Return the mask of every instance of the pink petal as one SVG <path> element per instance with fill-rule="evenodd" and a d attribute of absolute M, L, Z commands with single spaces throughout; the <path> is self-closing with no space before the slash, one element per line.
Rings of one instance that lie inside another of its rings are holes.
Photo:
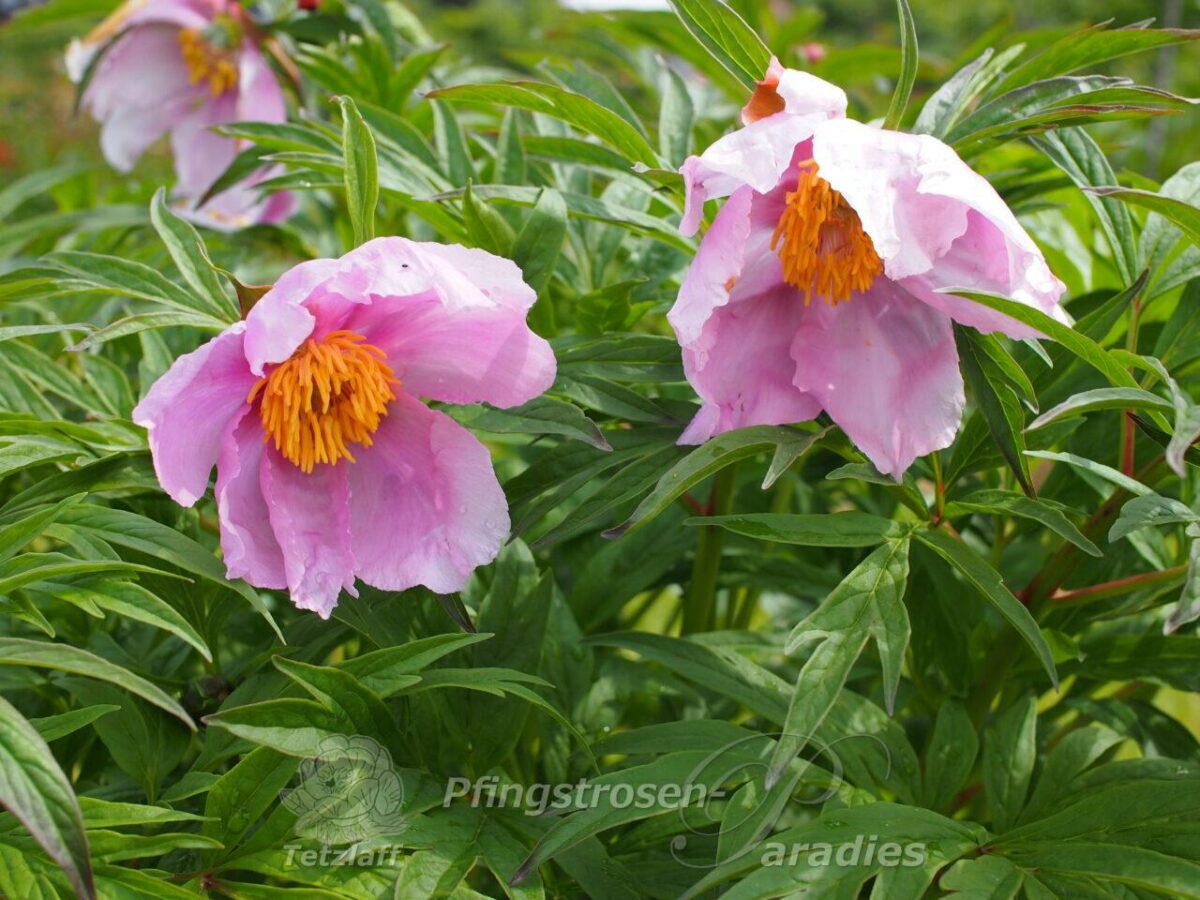
<path fill-rule="evenodd" d="M 281 275 L 272 288 L 256 303 L 246 319 L 245 353 L 250 369 L 255 375 L 262 375 L 266 365 L 285 361 L 312 334 L 316 324 L 316 316 L 306 306 L 315 293 L 338 271 L 339 260 L 317 259 L 300 263 Z"/>
<path fill-rule="evenodd" d="M 704 201 L 729 195 L 746 184 L 762 195 L 771 191 L 794 164 L 797 148 L 809 139 L 820 124 L 826 120 L 823 115 L 796 116 L 788 114 L 777 114 L 748 125 L 719 139 L 707 148 L 702 155 L 689 157 L 680 169 L 687 190 L 684 214 L 680 226 L 681 234 L 690 235 L 696 232 L 702 219 Z"/>
<path fill-rule="evenodd" d="M 440 594 L 461 591 L 474 569 L 495 559 L 510 529 L 506 499 L 498 483 L 488 451 L 473 435 L 443 414 L 429 409 L 408 395 L 395 399 L 375 436 L 374 446 L 357 454 L 357 463 L 347 467 L 350 481 L 353 545 L 361 579 L 379 589 L 400 591 L 420 584 Z"/>
<path fill-rule="evenodd" d="M 687 345 L 697 340 L 709 319 L 715 311 L 729 302 L 732 282 L 736 282 L 745 264 L 745 251 L 751 228 L 752 189 L 745 186 L 734 193 L 720 210 L 702 241 L 682 283 L 678 296 L 667 317 L 681 345 Z"/>
<path fill-rule="evenodd" d="M 1039 330 L 964 297 L 938 292 L 944 288 L 967 288 L 1004 296 L 1046 313 L 1064 324 L 1070 324 L 1070 318 L 1056 300 L 1064 290 L 1063 284 L 1051 274 L 1039 252 L 1034 260 L 1028 252 L 1009 242 L 1003 232 L 979 213 L 973 210 L 968 215 L 968 230 L 937 263 L 930 272 L 903 279 L 902 283 L 913 295 L 957 321 L 985 333 L 1000 332 L 1014 339 L 1045 338 Z"/>
<path fill-rule="evenodd" d="M 220 97 L 210 98 L 192 108 L 172 129 L 171 140 L 177 178 L 176 192 L 184 198 L 198 199 L 229 166 L 238 153 L 237 142 L 212 130 L 213 126 L 236 121 L 237 102 L 235 94 L 228 92 Z"/>
<path fill-rule="evenodd" d="M 751 425 L 795 423 L 811 419 L 820 412 L 820 404 L 793 383 L 796 367 L 791 352 L 793 340 L 804 316 L 803 300 L 795 290 L 782 284 L 768 292 L 721 307 L 709 319 L 699 340 L 684 349 L 683 355 L 686 377 L 705 404 L 681 439 L 681 443 L 698 443 L 716 434 Z"/>
<path fill-rule="evenodd" d="M 260 588 L 280 589 L 287 586 L 282 551 L 273 533 L 267 505 L 262 492 L 260 473 L 265 447 L 263 431 L 256 411 L 247 406 L 239 416 L 230 422 L 221 439 L 215 495 L 219 515 L 221 547 L 229 578 L 241 578 Z"/>
<path fill-rule="evenodd" d="M 227 0 L 148 0 L 135 0 L 125 6 L 135 8 L 123 24 L 127 27 L 140 24 L 155 23 L 171 24 L 181 28 L 193 28 L 202 29 L 218 15 L 228 11 L 230 4 Z"/>
<path fill-rule="evenodd" d="M 133 421 L 146 428 L 156 473 L 165 491 L 182 506 L 191 506 L 204 494 L 212 467 L 217 460 L 222 433 L 231 419 L 245 406 L 247 396 L 256 380 L 248 368 L 243 351 L 243 325 L 239 322 L 196 350 L 178 358 L 168 371 L 158 379 L 133 412 Z"/>
<path fill-rule="evenodd" d="M 917 457 L 948 446 L 954 439 L 966 401 L 950 319 L 908 294 L 903 288 L 881 277 L 869 291 L 835 307 L 818 301 L 807 308 L 791 351 L 796 364 L 795 385 L 811 394 L 880 471 L 898 479 Z"/>
<path fill-rule="evenodd" d="M 486 402 L 503 407 L 519 405 L 543 393 L 553 382 L 557 368 L 549 343 L 528 328 L 525 315 L 535 296 L 514 264 L 480 250 L 393 238 L 379 238 L 343 256 L 315 302 L 320 328 L 344 328 L 359 334 L 383 350 L 406 391 L 416 396 L 454 403 Z"/>
<path fill-rule="evenodd" d="M 277 224 L 289 218 L 297 207 L 296 195 L 288 191 L 279 192 L 264 196 L 258 187 L 261 182 L 282 172 L 280 166 L 261 170 L 228 189 L 221 192 L 199 208 L 182 203 L 176 211 L 181 215 L 198 224 L 214 230 L 228 233 L 256 224 Z"/>
<path fill-rule="evenodd" d="M 843 195 L 859 216 L 885 266 L 885 273 L 894 280 L 928 271 L 967 229 L 967 207 L 954 198 L 927 190 L 928 185 L 952 170 L 956 177 L 978 177 L 947 146 L 933 137 L 877 129 L 852 120 L 837 120 L 822 125 L 813 139 L 813 157 L 819 167 L 819 174 Z"/>
<path fill-rule="evenodd" d="M 462 275 L 494 303 L 518 311 L 528 311 L 537 299 L 536 293 L 524 280 L 521 269 L 512 261 L 477 248 L 469 248 L 456 244 L 445 244 L 426 242 L 417 245 L 422 253 L 440 261 L 441 266 Z"/>
<path fill-rule="evenodd" d="M 448 403 L 485 403 L 504 408 L 520 405 L 544 393 L 555 382 L 556 360 L 548 342 L 528 329 L 524 313 L 505 308 L 451 310 L 444 306 L 432 292 L 417 297 L 377 299 L 371 306 L 353 310 L 343 326 L 365 337 L 367 342 L 383 349 L 393 370 L 409 394 Z"/>
<path fill-rule="evenodd" d="M 293 603 L 299 608 L 313 611 L 328 619 L 343 589 L 354 596 L 355 557 L 351 549 L 349 489 L 346 464 L 317 465 L 311 473 L 306 473 L 282 456 L 271 446 L 263 454 L 260 472 L 262 494 L 266 502 L 271 526 L 281 551 L 287 586 Z"/>
<path fill-rule="evenodd" d="M 826 118 L 837 118 L 845 116 L 847 101 L 844 91 L 832 84 L 803 71 L 786 68 L 773 56 L 763 79 L 759 81 L 751 99 L 742 110 L 741 119 L 744 124 L 749 124 L 771 115 L 816 115 Z"/>
<path fill-rule="evenodd" d="M 785 68 L 780 72 L 776 91 L 785 103 L 785 112 L 789 115 L 811 116 L 827 119 L 844 118 L 847 107 L 847 96 L 842 89 L 805 71 Z"/>
<path fill-rule="evenodd" d="M 241 49 L 235 121 L 276 122 L 286 122 L 286 104 L 283 92 L 273 71 L 257 45 L 247 38 Z"/>
<path fill-rule="evenodd" d="M 884 263 L 887 277 L 904 283 L 914 295 L 965 324 L 1022 338 L 1040 336 L 1037 331 L 968 300 L 935 294 L 940 287 L 965 287 L 1002 295 L 1034 307 L 1065 322 L 1066 318 L 1058 303 L 1065 287 L 1050 271 L 1046 259 L 989 182 L 966 165 L 951 148 L 932 137 L 874 129 L 848 119 L 823 125 L 813 139 L 813 154 L 822 175 L 855 208 Z"/>
<path fill-rule="evenodd" d="M 399 237 L 381 237 L 368 242 L 343 256 L 337 275 L 329 282 L 329 289 L 357 302 L 366 303 L 381 297 L 410 297 L 433 291 L 443 305 L 452 310 L 471 308 L 493 309 L 500 305 L 527 311 L 535 298 L 531 289 L 525 285 L 515 264 L 482 251 L 428 242 L 419 242 Z"/>
<path fill-rule="evenodd" d="M 85 92 L 83 103 L 101 125 L 101 147 L 106 158 L 117 170 L 128 171 L 147 148 L 183 118 L 200 95 L 197 89 L 189 84 L 187 71 L 178 46 L 177 29 L 167 26 L 152 25 L 140 27 L 126 34 L 106 53 Z"/>

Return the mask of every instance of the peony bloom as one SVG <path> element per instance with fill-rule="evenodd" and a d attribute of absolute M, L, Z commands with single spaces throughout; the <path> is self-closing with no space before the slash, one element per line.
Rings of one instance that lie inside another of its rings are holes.
<path fill-rule="evenodd" d="M 234 0 L 129 0 L 85 39 L 74 41 L 67 52 L 67 70 L 77 84 L 93 69 L 81 102 L 101 125 L 101 149 L 110 164 L 124 173 L 130 170 L 146 149 L 164 134 L 170 134 L 177 178 L 176 194 L 187 203 L 184 212 L 213 227 L 227 230 L 257 223 L 282 221 L 293 211 L 294 197 L 283 192 L 263 200 L 253 186 L 267 175 L 266 171 L 220 194 L 199 209 L 194 205 L 243 149 L 236 140 L 220 136 L 211 127 L 239 121 L 285 122 L 286 110 L 282 91 L 255 38 L 254 28 L 244 10 Z"/>
<path fill-rule="evenodd" d="M 932 137 L 879 129 L 845 118 L 846 95 L 834 85 L 774 62 L 742 114 L 744 126 L 682 165 L 688 198 L 681 229 L 687 235 L 697 231 L 706 199 L 729 196 L 702 242 L 668 318 L 683 349 L 685 373 L 704 403 L 680 440 L 698 444 L 719 433 L 753 424 L 785 424 L 811 419 L 824 409 L 881 472 L 899 478 L 917 457 L 948 446 L 956 435 L 965 401 L 951 322 L 1016 338 L 1040 337 L 1036 330 L 969 300 L 937 291 L 959 286 L 1001 294 L 1067 321 L 1057 302 L 1065 286 L 1051 273 L 1040 251 L 987 180 L 970 169 L 949 147 Z"/>
<path fill-rule="evenodd" d="M 168 495 L 188 507 L 204 494 L 214 463 L 222 549 L 228 573 L 263 588 L 288 589 L 295 604 L 328 617 L 343 588 L 353 596 L 355 576 L 385 591 L 421 585 L 441 594 L 461 591 L 473 569 L 494 559 L 509 532 L 507 505 L 485 446 L 451 418 L 426 406 L 421 399 L 511 407 L 537 397 L 553 383 L 556 367 L 551 347 L 526 326 L 526 313 L 536 298 L 514 263 L 476 249 L 389 237 L 373 240 L 339 259 L 316 259 L 291 268 L 253 308 L 245 319 L 174 363 L 134 410 L 133 420 L 147 429 L 156 474 Z"/>

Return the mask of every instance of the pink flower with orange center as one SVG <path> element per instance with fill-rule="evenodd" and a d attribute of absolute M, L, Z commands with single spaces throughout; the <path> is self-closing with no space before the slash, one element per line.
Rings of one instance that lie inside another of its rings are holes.
<path fill-rule="evenodd" d="M 111 166 L 126 173 L 158 138 L 170 134 L 177 178 L 175 193 L 183 203 L 182 212 L 212 227 L 227 231 L 252 224 L 282 222 L 294 209 L 294 196 L 283 192 L 262 200 L 255 186 L 271 173 L 265 169 L 197 208 L 196 204 L 243 149 L 239 141 L 216 134 L 212 127 L 239 121 L 284 122 L 287 116 L 283 92 L 262 51 L 248 16 L 234 0 L 129 0 L 83 40 L 74 41 L 67 52 L 67 69 L 74 82 L 86 82 L 81 103 L 101 125 L 101 149 Z"/>
<path fill-rule="evenodd" d="M 526 314 L 536 298 L 514 263 L 480 250 L 392 237 L 375 239 L 340 258 L 302 262 L 282 276 L 245 319 L 173 364 L 134 410 L 133 420 L 147 429 L 156 474 L 169 496 L 188 507 L 205 494 L 214 464 L 222 551 L 229 575 L 263 588 L 288 589 L 295 604 L 328 618 L 343 589 L 354 595 L 355 577 L 381 589 L 399 591 L 419 584 L 441 594 L 460 591 L 475 568 L 494 560 L 509 532 L 509 511 L 486 449 L 471 433 L 423 400 L 515 407 L 545 392 L 555 379 L 556 363 L 550 344 L 527 328 Z"/>
<path fill-rule="evenodd" d="M 668 318 L 683 349 L 686 375 L 704 403 L 680 440 L 692 444 L 746 425 L 796 423 L 827 412 L 881 472 L 899 478 L 917 457 L 948 446 L 957 432 L 966 398 L 951 323 L 1017 338 L 1040 337 L 1034 329 L 980 304 L 940 291 L 959 287 L 1000 294 L 1067 322 L 1058 301 L 1065 287 L 1050 271 L 1045 258 L 993 187 L 937 138 L 876 128 L 846 118 L 846 95 L 831 83 L 774 62 L 743 111 L 743 126 L 682 165 L 688 200 L 680 230 L 689 235 L 698 229 L 706 199 L 729 197 L 704 237 Z"/>

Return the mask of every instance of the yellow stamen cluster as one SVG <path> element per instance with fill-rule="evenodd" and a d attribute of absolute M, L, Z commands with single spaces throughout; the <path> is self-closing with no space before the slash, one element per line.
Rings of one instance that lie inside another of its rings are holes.
<path fill-rule="evenodd" d="M 395 398 L 394 386 L 399 384 L 380 349 L 364 342 L 364 337 L 349 331 L 335 331 L 319 340 L 310 338 L 290 357 L 257 382 L 246 399 L 250 404 L 258 400 L 265 441 L 272 441 L 279 453 L 309 474 L 318 463 L 332 464 L 344 458 L 354 463 L 350 445 L 372 446 L 373 436 L 387 412 L 387 404 Z"/>
<path fill-rule="evenodd" d="M 771 247 L 779 253 L 785 282 L 803 291 L 806 307 L 815 296 L 835 306 L 857 292 L 866 291 L 883 271 L 883 264 L 857 214 L 838 191 L 817 174 L 818 167 L 815 161 L 809 160 L 799 164 L 799 179 L 795 189 L 786 195 L 787 206 L 773 233 Z"/>
<path fill-rule="evenodd" d="M 238 69 L 232 52 L 215 46 L 206 38 L 203 32 L 197 29 L 182 29 L 178 36 L 181 53 L 188 70 L 189 82 L 194 85 L 207 83 L 213 97 L 218 97 L 237 86 L 238 82 Z"/>

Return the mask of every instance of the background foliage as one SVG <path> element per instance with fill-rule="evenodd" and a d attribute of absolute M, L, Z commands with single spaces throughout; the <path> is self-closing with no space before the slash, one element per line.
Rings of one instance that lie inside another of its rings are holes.
<path fill-rule="evenodd" d="M 71 115 L 73 96 L 58 68 L 62 43 L 86 29 L 104 4 L 55 0 L 0 30 L 0 606 L 0 800 L 0 893 L 13 897 L 100 896 L 570 897 L 787 896 L 807 886 L 815 897 L 1200 897 L 1199 514 L 1195 511 L 1200 224 L 1193 33 L 1126 27 L 1160 11 L 1131 0 L 1107 8 L 1114 25 L 1080 22 L 1092 4 L 915 4 L 916 39 L 903 54 L 890 4 L 732 4 L 679 0 L 675 12 L 578 16 L 547 4 L 482 3 L 440 12 L 369 0 L 325 3 L 315 16 L 280 2 L 260 5 L 302 72 L 289 125 L 231 127 L 286 172 L 271 186 L 304 192 L 303 213 L 283 226 L 202 235 L 175 217 L 157 192 L 170 173 L 162 156 L 121 177 L 97 163 L 94 129 Z M 325 622 L 222 575 L 212 501 L 181 511 L 157 489 L 142 432 L 127 420 L 135 400 L 168 365 L 238 315 L 232 285 L 205 257 L 248 284 L 267 284 L 297 260 L 342 253 L 368 231 L 466 243 L 514 257 L 540 295 L 531 320 L 557 349 L 561 374 L 550 396 L 516 411 L 455 411 L 491 445 L 513 513 L 515 540 L 458 601 L 366 590 Z M 1073 331 L 983 296 L 1051 334 L 1044 347 L 960 334 L 972 406 L 954 447 L 919 462 L 900 485 L 878 476 L 840 433 L 821 424 L 743 429 L 691 450 L 674 443 L 696 406 L 664 317 L 695 247 L 674 229 L 682 201 L 677 164 L 729 129 L 769 50 L 847 88 L 856 118 L 883 117 L 944 138 L 1000 188 L 1067 284 Z M 379 841 L 405 850 L 395 866 L 294 865 L 295 813 L 278 800 L 301 762 L 329 734 L 364 734 L 387 746 L 404 783 L 408 827 Z M 706 810 L 596 808 L 548 816 L 440 802 L 447 778 L 493 775 L 505 782 L 663 784 L 699 774 L 731 792 Z M 754 848 L 768 829 L 782 842 L 851 840 L 862 833 L 929 846 L 923 867 L 764 865 Z"/>

